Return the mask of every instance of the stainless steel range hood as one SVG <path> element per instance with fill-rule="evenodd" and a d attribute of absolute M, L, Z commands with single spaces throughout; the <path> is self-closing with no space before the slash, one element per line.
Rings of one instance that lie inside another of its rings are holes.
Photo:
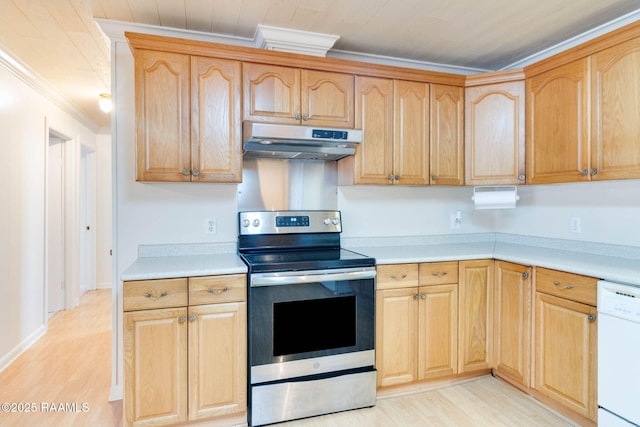
<path fill-rule="evenodd" d="M 244 122 L 243 133 L 243 145 L 244 157 L 265 157 L 285 159 L 330 160 L 337 160 L 355 153 L 357 144 L 362 140 L 362 130 L 313 127 L 309 126 L 272 124 L 251 122 Z"/>

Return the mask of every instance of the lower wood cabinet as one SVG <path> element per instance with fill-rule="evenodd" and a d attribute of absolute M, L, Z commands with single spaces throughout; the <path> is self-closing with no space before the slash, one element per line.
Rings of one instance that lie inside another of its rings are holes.
<path fill-rule="evenodd" d="M 457 261 L 444 263 L 391 265 L 378 266 L 378 288 L 376 296 L 376 364 L 378 372 L 378 387 L 386 387 L 435 378 L 457 374 L 457 318 L 458 308 Z M 442 277 L 432 276 L 429 269 Z M 447 275 L 452 269 L 456 274 Z"/>
<path fill-rule="evenodd" d="M 166 425 L 207 418 L 246 414 L 246 304 L 245 300 L 246 276 L 241 274 L 201 278 L 136 281 L 124 282 L 124 314 L 125 418 L 127 426 Z M 138 310 L 140 298 L 146 303 L 143 310 Z M 184 304 L 178 307 L 164 308 L 166 304 Z M 184 303 L 175 295 L 184 294 Z"/>
<path fill-rule="evenodd" d="M 596 342 L 597 338 L 596 279 L 578 275 L 540 268 L 536 268 L 535 321 L 535 373 L 533 387 L 536 391 L 578 414 L 592 420 L 596 420 L 597 410 L 597 349 Z"/>
<path fill-rule="evenodd" d="M 526 388 L 530 387 L 531 365 L 531 316 L 533 303 L 532 298 L 532 288 L 531 267 L 502 261 L 496 261 L 496 267 L 494 289 L 494 373 L 512 383 Z"/>
<path fill-rule="evenodd" d="M 464 373 L 491 369 L 492 365 L 493 292 L 492 291 L 494 271 L 494 260 L 483 260 L 460 261 L 459 276 L 459 338 L 458 373 Z"/>

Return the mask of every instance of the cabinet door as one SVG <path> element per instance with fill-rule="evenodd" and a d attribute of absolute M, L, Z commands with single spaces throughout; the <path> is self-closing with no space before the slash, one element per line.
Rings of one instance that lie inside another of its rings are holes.
<path fill-rule="evenodd" d="M 457 374 L 457 358 L 458 288 L 457 284 L 449 285 L 425 286 L 419 288 L 420 297 L 419 312 L 418 376 L 419 380 Z"/>
<path fill-rule="evenodd" d="M 432 84 L 430 96 L 431 100 L 430 112 L 431 116 L 430 123 L 430 156 L 431 184 L 452 185 L 463 185 L 464 179 L 464 89 L 460 87 Z"/>
<path fill-rule="evenodd" d="M 300 124 L 300 69 L 251 63 L 243 63 L 244 120 L 275 123 Z"/>
<path fill-rule="evenodd" d="M 238 413 L 247 410 L 246 390 L 246 302 L 226 303 L 189 307 L 189 416 L 190 420 Z"/>
<path fill-rule="evenodd" d="M 458 373 L 462 373 L 491 368 L 492 360 L 492 320 L 493 314 L 492 305 L 493 299 L 492 285 L 494 274 L 494 260 L 477 260 L 475 261 L 463 261 L 459 263 L 460 268 L 459 279 L 459 338 Z"/>
<path fill-rule="evenodd" d="M 559 402 L 568 408 L 588 418 L 595 420 L 597 407 L 596 400 L 596 340 L 597 326 L 595 320 L 596 308 L 591 306 L 536 292 L 535 341 L 535 381 L 533 385 L 535 389 Z"/>
<path fill-rule="evenodd" d="M 136 177 L 137 181 L 191 181 L 190 122 L 190 55 L 142 50 L 135 50 L 135 83 L 137 167 Z"/>
<path fill-rule="evenodd" d="M 358 146 L 355 156 L 349 160 L 355 162 L 353 166 L 354 184 L 392 184 L 393 150 L 393 81 L 388 79 L 364 77 L 356 76 L 356 128 L 363 130 L 363 140 Z"/>
<path fill-rule="evenodd" d="M 589 117 L 589 64 L 588 59 L 582 59 L 540 74 L 528 79 L 526 85 L 528 107 L 526 113 L 527 183 L 546 183 L 580 181 L 588 181 L 589 155 L 588 151 Z"/>
<path fill-rule="evenodd" d="M 128 312 L 124 314 L 124 332 L 123 336 L 125 393 L 124 401 L 126 422 L 128 426 L 144 426 L 173 424 L 187 421 L 187 308 L 177 309 L 163 309 Z"/>
<path fill-rule="evenodd" d="M 418 288 L 399 289 L 376 291 L 376 367 L 378 372 L 377 381 L 378 387 L 390 386 L 414 382 L 417 378 L 416 371 L 418 334 L 417 330 L 418 304 L 417 300 L 418 294 Z"/>
<path fill-rule="evenodd" d="M 640 97 L 640 38 L 636 38 L 593 55 L 592 60 L 593 71 L 592 90 L 593 103 L 592 107 L 591 170 L 591 180 L 640 178 Z"/>
<path fill-rule="evenodd" d="M 394 117 L 395 131 L 393 155 L 394 159 L 393 172 L 396 178 L 393 183 L 405 185 L 429 185 L 429 85 L 425 83 L 402 81 L 394 81 L 394 96 L 395 100 Z"/>
<path fill-rule="evenodd" d="M 529 387 L 530 383 L 531 349 L 531 319 L 532 297 L 531 272 L 530 267 L 500 261 L 496 261 L 495 289 L 494 340 L 494 368 L 500 374 L 525 387 Z"/>
<path fill-rule="evenodd" d="M 525 147 L 524 80 L 483 86 L 465 88 L 465 185 L 512 185 L 525 183 Z"/>
<path fill-rule="evenodd" d="M 302 124 L 314 126 L 353 128 L 355 123 L 354 114 L 354 76 L 346 74 L 308 70 L 301 70 L 301 106 Z"/>
<path fill-rule="evenodd" d="M 212 182 L 242 182 L 242 145 L 240 104 L 241 78 L 241 62 L 203 57 L 191 57 L 192 104 L 191 163 L 194 171 L 192 180 Z"/>

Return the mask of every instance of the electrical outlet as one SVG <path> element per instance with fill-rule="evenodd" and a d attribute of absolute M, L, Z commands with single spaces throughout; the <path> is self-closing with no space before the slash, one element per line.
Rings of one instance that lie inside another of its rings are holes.
<path fill-rule="evenodd" d="M 205 225 L 206 225 L 205 232 L 207 234 L 216 234 L 217 230 L 217 220 L 214 218 L 209 218 L 211 219 L 207 219 Z"/>
<path fill-rule="evenodd" d="M 461 211 L 456 211 L 456 212 L 450 214 L 450 228 L 453 229 L 459 229 L 461 225 L 462 221 L 462 218 Z"/>
<path fill-rule="evenodd" d="M 573 233 L 581 233 L 581 218 L 579 217 L 574 217 L 570 219 L 570 231 Z"/>

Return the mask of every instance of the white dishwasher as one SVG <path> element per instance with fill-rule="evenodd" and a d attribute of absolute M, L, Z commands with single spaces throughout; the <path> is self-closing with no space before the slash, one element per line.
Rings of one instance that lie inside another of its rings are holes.
<path fill-rule="evenodd" d="M 640 287 L 603 281 L 599 281 L 597 290 L 598 334 L 598 425 L 602 427 L 623 427 L 640 426 Z"/>

